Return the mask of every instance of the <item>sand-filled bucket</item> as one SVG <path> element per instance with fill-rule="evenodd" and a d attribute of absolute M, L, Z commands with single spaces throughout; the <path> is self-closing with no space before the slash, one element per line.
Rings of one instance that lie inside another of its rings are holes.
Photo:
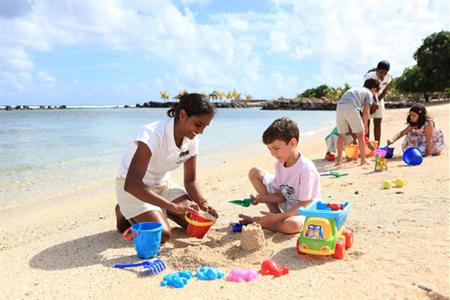
<path fill-rule="evenodd" d="M 354 144 L 344 145 L 344 150 L 348 161 L 349 160 L 354 160 L 358 159 L 359 155 L 358 145 Z"/>
<path fill-rule="evenodd" d="M 205 212 L 198 212 L 196 213 L 188 212 L 185 214 L 185 218 L 188 223 L 187 230 L 187 234 L 192 237 L 196 237 L 197 238 L 202 239 L 209 229 L 216 221 L 215 217 Z"/>

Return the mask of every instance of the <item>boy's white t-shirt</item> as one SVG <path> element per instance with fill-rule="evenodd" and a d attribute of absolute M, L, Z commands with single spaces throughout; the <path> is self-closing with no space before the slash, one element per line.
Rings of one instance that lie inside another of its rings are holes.
<path fill-rule="evenodd" d="M 287 207 L 292 207 L 298 204 L 299 201 L 306 201 L 313 200 L 320 197 L 320 175 L 312 161 L 302 155 L 301 154 L 295 164 L 289 167 L 285 167 L 284 164 L 278 161 L 275 164 L 275 177 L 272 184 L 276 190 L 281 190 L 282 193 L 287 202 Z"/>
<path fill-rule="evenodd" d="M 121 161 L 117 174 L 117 178 L 125 179 L 132 159 L 136 151 L 138 141 L 145 143 L 150 148 L 152 155 L 150 160 L 144 177 L 143 182 L 148 185 L 163 184 L 169 180 L 170 176 L 169 172 L 176 169 L 191 157 L 196 155 L 198 151 L 198 139 L 196 136 L 192 141 L 185 136 L 179 149 L 176 145 L 174 137 L 174 117 L 169 118 L 149 124 L 140 129 L 134 141 L 130 144 Z"/>

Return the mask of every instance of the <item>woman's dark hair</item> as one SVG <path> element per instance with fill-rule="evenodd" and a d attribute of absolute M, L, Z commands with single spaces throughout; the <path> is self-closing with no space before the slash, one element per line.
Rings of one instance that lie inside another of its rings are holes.
<path fill-rule="evenodd" d="M 263 143 L 267 145 L 271 143 L 276 140 L 280 140 L 288 144 L 293 137 L 299 142 L 299 129 L 296 122 L 289 118 L 284 117 L 275 120 L 268 128 L 264 131 L 262 139 L 263 139 Z"/>
<path fill-rule="evenodd" d="M 429 119 L 429 115 L 428 117 L 427 114 L 425 106 L 421 104 L 415 104 L 410 108 L 409 112 L 413 112 L 418 114 L 419 116 L 417 122 L 412 122 L 411 119 L 410 115 L 408 114 L 407 120 L 407 124 L 417 128 L 420 128 L 425 125 L 426 121 Z"/>
<path fill-rule="evenodd" d="M 185 93 L 178 96 L 179 102 L 172 108 L 167 111 L 167 115 L 170 117 L 175 117 L 175 121 L 178 121 L 179 117 L 179 113 L 182 108 L 190 118 L 190 116 L 209 115 L 214 116 L 215 112 L 214 108 L 208 99 L 208 96 L 202 94 L 196 93 Z"/>
<path fill-rule="evenodd" d="M 390 63 L 387 61 L 384 60 L 379 62 L 376 69 L 380 70 L 384 70 L 389 71 L 390 69 Z"/>

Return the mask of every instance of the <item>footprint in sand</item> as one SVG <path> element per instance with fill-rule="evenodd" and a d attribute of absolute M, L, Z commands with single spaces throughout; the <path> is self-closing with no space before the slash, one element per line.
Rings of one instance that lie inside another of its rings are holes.
<path fill-rule="evenodd" d="M 349 250 L 348 255 L 350 257 L 354 259 L 358 259 L 365 254 L 364 252 L 356 250 Z"/>

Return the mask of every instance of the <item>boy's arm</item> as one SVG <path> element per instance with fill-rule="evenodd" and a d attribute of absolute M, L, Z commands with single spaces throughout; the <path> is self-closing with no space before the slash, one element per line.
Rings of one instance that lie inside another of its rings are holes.
<path fill-rule="evenodd" d="M 365 130 L 364 134 L 368 134 L 368 127 L 369 111 L 369 105 L 364 105 L 363 108 L 363 116 L 364 132 Z"/>
<path fill-rule="evenodd" d="M 260 203 L 277 204 L 283 202 L 285 199 L 281 192 L 281 190 L 272 193 L 264 195 L 259 195 L 257 196 L 255 201 L 254 201 L 251 203 L 255 205 Z"/>

